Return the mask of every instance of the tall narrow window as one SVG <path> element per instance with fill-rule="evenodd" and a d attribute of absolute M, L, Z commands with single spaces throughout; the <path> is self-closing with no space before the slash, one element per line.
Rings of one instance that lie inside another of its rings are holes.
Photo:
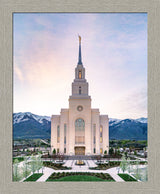
<path fill-rule="evenodd" d="M 103 128 L 104 127 L 100 126 L 100 143 L 104 142 L 103 141 Z"/>
<path fill-rule="evenodd" d="M 80 70 L 78 74 L 78 78 L 81 79 L 82 79 L 82 71 Z"/>
<path fill-rule="evenodd" d="M 85 121 L 82 119 L 80 118 L 76 120 L 75 123 L 75 144 L 84 144 L 85 142 Z"/>
<path fill-rule="evenodd" d="M 64 144 L 66 144 L 66 124 L 64 124 Z"/>
<path fill-rule="evenodd" d="M 100 148 L 100 154 L 103 154 L 103 150 L 104 149 Z"/>
<path fill-rule="evenodd" d="M 60 141 L 60 126 L 58 124 L 57 129 L 57 143 L 61 142 Z"/>
<path fill-rule="evenodd" d="M 95 155 L 96 151 L 96 124 L 93 124 L 93 152 Z"/>
<path fill-rule="evenodd" d="M 81 86 L 79 86 L 79 94 L 81 94 Z"/>
<path fill-rule="evenodd" d="M 93 127 L 93 144 L 96 144 L 96 124 L 94 124 Z"/>

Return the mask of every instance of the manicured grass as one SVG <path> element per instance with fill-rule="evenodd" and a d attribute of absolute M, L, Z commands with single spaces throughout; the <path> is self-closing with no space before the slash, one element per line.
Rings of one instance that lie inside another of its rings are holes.
<path fill-rule="evenodd" d="M 65 172 L 61 173 L 53 173 L 47 180 L 47 182 L 52 181 L 115 181 L 109 174 L 105 173 L 86 173 L 80 172 L 74 173 L 76 172 L 72 172 L 68 173 L 70 172 L 64 173 Z"/>
<path fill-rule="evenodd" d="M 36 173 L 34 174 L 33 174 L 25 180 L 24 181 L 24 182 L 31 181 L 36 181 L 44 174 L 42 173 Z"/>
<path fill-rule="evenodd" d="M 106 181 L 102 179 L 101 178 L 92 176 L 78 175 L 74 175 L 72 176 L 62 177 L 62 178 L 51 180 L 47 180 L 50 181 Z"/>
<path fill-rule="evenodd" d="M 137 181 L 137 180 L 130 176 L 131 175 L 125 174 L 118 174 L 123 180 L 128 181 Z"/>

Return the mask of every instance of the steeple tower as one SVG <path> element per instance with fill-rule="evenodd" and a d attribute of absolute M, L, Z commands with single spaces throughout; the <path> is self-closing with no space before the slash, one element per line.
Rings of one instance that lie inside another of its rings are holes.
<path fill-rule="evenodd" d="M 81 36 L 78 35 L 79 39 L 79 51 L 78 62 L 77 66 L 75 70 L 75 79 L 78 80 L 84 80 L 85 78 L 85 68 L 83 67 L 81 53 Z"/>
<path fill-rule="evenodd" d="M 81 37 L 82 36 L 78 35 L 79 39 L 79 50 L 78 63 L 76 68 L 75 69 L 75 78 L 73 83 L 72 84 L 72 96 L 69 97 L 71 98 L 90 98 L 90 96 L 88 96 L 88 84 L 85 78 L 85 68 L 83 66 L 81 54 Z"/>
<path fill-rule="evenodd" d="M 81 36 L 78 35 L 79 39 L 79 50 L 78 63 L 80 65 L 82 65 L 82 61 L 81 52 Z"/>

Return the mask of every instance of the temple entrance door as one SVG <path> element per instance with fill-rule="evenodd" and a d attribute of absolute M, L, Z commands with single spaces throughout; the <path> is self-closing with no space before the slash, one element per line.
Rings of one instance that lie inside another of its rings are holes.
<path fill-rule="evenodd" d="M 85 147 L 75 147 L 75 155 L 85 155 Z"/>

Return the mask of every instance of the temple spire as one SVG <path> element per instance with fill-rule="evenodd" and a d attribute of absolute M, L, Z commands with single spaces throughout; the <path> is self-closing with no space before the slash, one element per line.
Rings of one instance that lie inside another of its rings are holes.
<path fill-rule="evenodd" d="M 78 35 L 79 39 L 79 51 L 78 64 L 81 64 L 82 66 L 82 62 L 81 51 L 81 37 L 82 36 Z"/>

